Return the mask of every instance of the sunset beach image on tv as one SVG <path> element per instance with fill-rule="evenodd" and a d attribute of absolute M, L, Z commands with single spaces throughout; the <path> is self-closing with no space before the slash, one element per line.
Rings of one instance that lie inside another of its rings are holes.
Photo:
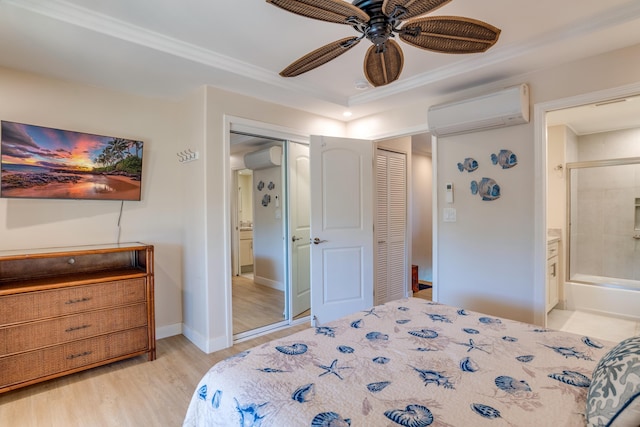
<path fill-rule="evenodd" d="M 1 121 L 0 156 L 0 197 L 7 198 L 89 199 L 94 200 L 141 200 L 141 190 L 143 141 L 63 130 L 6 121 Z"/>

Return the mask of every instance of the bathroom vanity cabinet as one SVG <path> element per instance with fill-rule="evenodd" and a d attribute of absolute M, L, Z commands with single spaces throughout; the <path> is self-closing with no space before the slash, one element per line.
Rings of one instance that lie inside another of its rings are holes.
<path fill-rule="evenodd" d="M 240 240 L 240 266 L 242 271 L 242 267 L 253 266 L 253 230 L 241 230 L 239 234 Z"/>

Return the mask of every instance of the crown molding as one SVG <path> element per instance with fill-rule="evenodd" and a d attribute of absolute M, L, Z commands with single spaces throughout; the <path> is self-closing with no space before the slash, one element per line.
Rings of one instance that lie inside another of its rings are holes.
<path fill-rule="evenodd" d="M 276 73 L 219 53 L 155 32 L 61 0 L 0 0 L 3 3 L 29 11 L 36 14 L 142 46 L 177 57 L 189 60 L 214 68 L 231 73 L 278 88 L 298 93 L 339 105 L 347 106 L 347 98 L 320 91 L 298 83 L 284 80 Z"/>

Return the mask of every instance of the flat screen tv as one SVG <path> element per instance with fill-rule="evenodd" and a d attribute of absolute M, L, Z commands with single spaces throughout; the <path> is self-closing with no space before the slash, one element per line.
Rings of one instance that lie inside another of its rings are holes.
<path fill-rule="evenodd" d="M 124 200 L 141 200 L 141 189 L 143 142 L 116 137 L 97 135 L 6 121 L 1 121 L 0 152 L 0 197 L 7 198 Z"/>

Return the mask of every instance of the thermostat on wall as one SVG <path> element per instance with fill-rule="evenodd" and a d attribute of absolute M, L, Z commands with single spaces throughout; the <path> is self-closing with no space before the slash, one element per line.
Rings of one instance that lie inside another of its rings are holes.
<path fill-rule="evenodd" d="M 445 201 L 448 203 L 453 203 L 453 183 L 450 182 L 445 184 Z"/>

